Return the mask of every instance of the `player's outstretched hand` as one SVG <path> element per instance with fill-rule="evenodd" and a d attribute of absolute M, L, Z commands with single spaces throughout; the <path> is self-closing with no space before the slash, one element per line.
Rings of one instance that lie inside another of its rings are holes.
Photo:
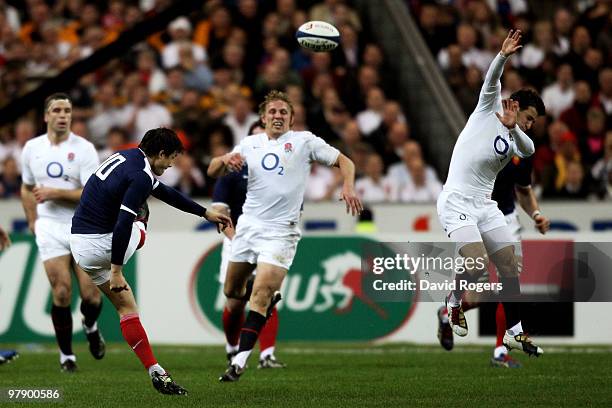
<path fill-rule="evenodd" d="M 516 125 L 517 121 L 517 116 L 519 108 L 519 103 L 510 99 L 505 99 L 507 100 L 502 100 L 503 116 L 497 112 L 495 113 L 497 117 L 504 126 L 509 129 L 513 129 Z"/>
<path fill-rule="evenodd" d="M 545 234 L 550 228 L 550 220 L 546 217 L 540 214 L 534 217 L 535 225 L 536 229 L 542 234 Z"/>
<path fill-rule="evenodd" d="M 519 49 L 521 48 L 520 42 L 522 35 L 521 30 L 510 30 L 507 36 L 502 45 L 501 50 L 502 54 L 507 57 L 515 53 Z"/>
<path fill-rule="evenodd" d="M 345 187 L 342 191 L 340 200 L 345 202 L 347 214 L 356 215 L 360 215 L 363 210 L 363 206 L 360 200 L 352 189 L 349 189 Z"/>
<path fill-rule="evenodd" d="M 7 233 L 0 227 L 0 250 L 3 250 L 11 245 L 11 241 Z"/>
<path fill-rule="evenodd" d="M 219 233 L 223 231 L 228 227 L 233 228 L 232 222 L 230 217 L 219 212 L 212 210 L 207 210 L 204 216 L 208 221 L 217 225 L 217 230 Z"/>
<path fill-rule="evenodd" d="M 242 156 L 238 153 L 228 153 L 223 157 L 223 161 L 227 168 L 230 172 L 236 172 L 241 170 L 244 164 L 244 162 Z"/>

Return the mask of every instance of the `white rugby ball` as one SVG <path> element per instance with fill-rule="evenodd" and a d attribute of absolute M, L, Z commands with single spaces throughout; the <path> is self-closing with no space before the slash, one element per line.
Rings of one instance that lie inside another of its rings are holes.
<path fill-rule="evenodd" d="M 340 40 L 340 33 L 334 26 L 326 22 L 320 21 L 309 21 L 299 27 L 296 33 L 296 38 L 301 47 L 317 52 L 322 52 L 334 50 L 338 45 Z"/>

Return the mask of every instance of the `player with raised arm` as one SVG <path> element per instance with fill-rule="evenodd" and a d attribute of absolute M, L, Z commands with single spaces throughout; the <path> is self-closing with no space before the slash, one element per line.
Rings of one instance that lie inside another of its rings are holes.
<path fill-rule="evenodd" d="M 158 181 L 155 176 L 161 176 L 166 169 L 172 166 L 183 149 L 181 142 L 174 131 L 163 127 L 147 131 L 138 147 L 115 153 L 100 165 L 85 186 L 79 205 L 73 218 L 70 242 L 74 258 L 98 287 L 110 300 L 118 312 L 123 336 L 149 373 L 154 386 L 160 393 L 181 395 L 186 394 L 186 390 L 174 382 L 170 375 L 158 363 L 153 354 L 145 331 L 140 322 L 134 295 L 123 275 L 123 266 L 131 257 L 142 242 L 143 232 L 135 222 L 139 210 L 151 195 L 178 209 L 204 218 L 217 225 L 219 231 L 232 224 L 230 218 L 211 210 L 207 210 L 186 196 Z"/>
<path fill-rule="evenodd" d="M 298 223 L 307 179 L 312 161 L 340 168 L 344 181 L 341 197 L 345 202 L 347 212 L 357 216 L 362 210 L 362 205 L 354 190 L 354 165 L 351 160 L 320 138 L 307 131 L 292 131 L 294 113 L 292 105 L 285 93 L 271 90 L 260 105 L 259 115 L 265 127 L 265 133 L 246 137 L 232 152 L 213 159 L 208 170 L 209 177 L 219 177 L 229 172 L 240 171 L 244 164 L 248 165 L 248 183 L 246 199 L 233 241 L 224 289 L 227 298 L 250 300 L 250 311 L 241 330 L 238 352 L 220 381 L 237 381 L 245 369 L 248 358 L 266 321 L 269 311 L 279 299 L 281 285 L 292 263 L 301 234 Z M 245 285 L 256 267 L 257 273 L 250 294 Z"/>
<path fill-rule="evenodd" d="M 517 243 L 515 250 L 518 258 L 519 272 L 523 270 L 521 239 L 521 226 L 515 204 L 516 200 L 521 207 L 532 219 L 535 227 L 541 234 L 545 234 L 550 228 L 550 220 L 541 213 L 534 191 L 531 187 L 532 171 L 533 166 L 531 157 L 522 159 L 515 155 L 510 162 L 497 175 L 491 198 L 496 202 L 499 209 L 503 213 L 512 235 L 513 241 Z M 491 365 L 496 367 L 513 368 L 520 368 L 520 363 L 509 356 L 509 350 L 502 344 L 506 329 L 506 319 L 503 304 L 498 303 L 496 311 L 496 344 L 491 361 Z M 439 323 L 438 336 L 441 346 L 448 350 L 453 349 L 453 332 L 449 324 L 446 306 L 442 306 L 438 311 L 438 319 Z M 479 306 L 477 295 L 473 298 L 467 297 L 475 293 L 464 294 L 462 306 L 464 312 Z M 483 278 L 488 282 L 488 273 L 484 273 Z"/>
<path fill-rule="evenodd" d="M 524 132 L 531 128 L 537 116 L 545 113 L 544 106 L 539 96 L 531 90 L 523 89 L 512 94 L 509 100 L 502 100 L 500 80 L 506 60 L 520 48 L 521 32 L 511 30 L 502 45 L 501 50 L 488 69 L 476 108 L 469 118 L 454 147 L 447 180 L 437 202 L 437 211 L 441 223 L 451 240 L 457 243 L 457 251 L 462 257 L 474 260 L 473 265 L 488 265 L 489 255 L 497 269 L 502 287 L 500 294 L 506 316 L 506 329 L 503 342 L 508 349 L 517 348 L 530 355 L 540 356 L 543 352 L 522 330 L 520 310 L 520 292 L 518 260 L 514 250 L 516 243 L 502 213 L 491 198 L 496 176 L 515 155 L 524 158 L 533 154 L 535 149 L 532 141 Z M 466 273 L 455 275 L 457 289 L 452 291 L 447 300 L 448 319 L 453 332 L 461 337 L 468 334 L 468 326 L 461 305 L 463 290 L 461 284 L 475 282 L 485 269 L 471 268 L 466 263 Z"/>
<path fill-rule="evenodd" d="M 60 353 L 60 365 L 62 372 L 71 373 L 77 371 L 76 358 L 72 350 L 72 328 L 71 295 L 72 287 L 71 270 L 76 274 L 81 300 L 82 325 L 88 340 L 91 354 L 97 359 L 104 358 L 105 344 L 96 323 L 101 311 L 102 305 L 100 293 L 89 277 L 74 263 L 70 249 L 70 234 L 71 220 L 80 198 L 85 184 L 99 163 L 96 150 L 92 143 L 71 132 L 72 102 L 68 94 L 56 93 L 46 98 L 44 105 L 44 119 L 47 125 L 47 132 L 26 142 L 22 152 L 22 174 L 21 199 L 30 230 L 35 236 L 41 260 L 51 286 L 52 296 L 51 317 Z"/>
<path fill-rule="evenodd" d="M 242 212 L 242 207 L 246 199 L 248 167 L 244 165 L 240 172 L 233 172 L 219 178 L 215 184 L 212 199 L 212 208 L 231 217 L 234 228 L 226 228 L 224 232 L 225 236 L 223 241 L 219 274 L 219 282 L 224 285 L 227 274 L 227 270 L 232 243 L 238 219 Z M 222 319 L 223 327 L 226 338 L 226 353 L 229 365 L 238 351 L 238 343 L 241 329 L 245 319 L 244 314 L 247 300 L 227 298 L 223 311 Z M 274 307 L 259 336 L 260 355 L 258 368 L 286 368 L 285 364 L 277 360 L 274 353 L 279 322 L 277 309 Z M 247 135 L 263 133 L 265 130 L 259 119 L 250 128 Z M 256 271 L 254 271 L 248 284 L 251 285 Z"/>

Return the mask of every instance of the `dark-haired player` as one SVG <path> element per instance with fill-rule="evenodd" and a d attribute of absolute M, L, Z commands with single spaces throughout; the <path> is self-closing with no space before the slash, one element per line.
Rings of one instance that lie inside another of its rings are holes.
<path fill-rule="evenodd" d="M 75 260 L 91 277 L 93 281 L 115 306 L 119 315 L 122 334 L 149 373 L 155 388 L 163 394 L 185 394 L 186 390 L 174 382 L 168 373 L 158 363 L 153 354 L 145 331 L 140 322 L 135 298 L 122 272 L 123 265 L 129 260 L 143 239 L 144 233 L 135 222 L 139 209 L 145 205 L 147 198 L 151 195 L 178 209 L 204 218 L 217 225 L 219 230 L 231 225 L 230 218 L 215 211 L 207 210 L 186 196 L 158 181 L 155 176 L 161 176 L 166 169 L 172 166 L 183 148 L 175 132 L 164 127 L 147 131 L 138 148 L 116 152 L 100 165 L 86 184 L 78 207 L 72 221 L 71 249 Z"/>
<path fill-rule="evenodd" d="M 532 140 L 524 133 L 532 127 L 537 116 L 545 113 L 544 106 L 539 96 L 531 90 L 520 90 L 511 95 L 510 99 L 502 101 L 500 80 L 506 60 L 520 48 L 521 32 L 511 30 L 502 45 L 500 52 L 492 62 L 487 72 L 475 111 L 471 114 L 465 127 L 459 136 L 453 151 L 447 180 L 437 202 L 437 211 L 441 223 L 451 240 L 456 242 L 459 255 L 474 261 L 474 265 L 488 265 L 489 256 L 497 268 L 503 288 L 500 293 L 506 316 L 506 332 L 502 343 L 509 349 L 517 348 L 528 354 L 539 356 L 544 352 L 524 332 L 521 324 L 519 270 L 515 249 L 516 243 L 502 213 L 491 198 L 496 176 L 515 155 L 523 158 L 532 155 L 535 149 Z M 468 326 L 461 305 L 462 294 L 461 281 L 474 282 L 486 271 L 474 267 L 466 269 L 466 273 L 456 275 L 457 289 L 452 291 L 447 300 L 448 320 L 455 334 L 465 336 L 468 332 Z"/>
<path fill-rule="evenodd" d="M 513 241 L 518 243 L 515 248 L 520 273 L 523 267 L 521 241 L 521 227 L 515 203 L 517 200 L 521 207 L 532 219 L 535 227 L 540 233 L 544 234 L 550 229 L 550 220 L 541 213 L 534 191 L 531 187 L 532 169 L 532 158 L 521 159 L 516 155 L 497 175 L 492 195 L 492 199 L 497 202 L 497 206 L 504 215 L 512 235 Z M 504 308 L 502 303 L 498 303 L 496 311 L 496 344 L 490 364 L 497 367 L 514 368 L 520 367 L 520 363 L 510 358 L 508 349 L 503 343 L 506 327 L 506 320 Z M 438 311 L 438 318 L 439 322 L 438 337 L 442 346 L 449 351 L 453 348 L 453 332 L 449 325 L 446 307 L 442 306 Z M 477 299 L 469 299 L 468 303 L 464 300 L 462 306 L 464 312 L 479 306 Z M 488 280 L 488 274 L 484 277 Z"/>
<path fill-rule="evenodd" d="M 232 240 L 236 232 L 235 228 L 239 217 L 242 213 L 242 207 L 246 199 L 248 171 L 248 167 L 244 166 L 241 171 L 230 173 L 219 178 L 215 185 L 212 198 L 212 207 L 216 210 L 231 217 L 234 228 L 226 228 L 224 232 L 225 236 L 222 247 L 219 281 L 224 285 L 231 251 Z M 226 352 L 229 364 L 238 351 L 238 342 L 241 329 L 245 319 L 244 314 L 246 300 L 240 299 L 227 298 L 222 316 L 224 332 L 226 337 Z M 279 322 L 277 309 L 274 307 L 261 332 L 259 339 L 260 355 L 258 368 L 285 368 L 285 364 L 277 360 L 274 353 Z M 259 120 L 249 127 L 248 135 L 260 134 L 265 131 L 263 124 Z"/>
<path fill-rule="evenodd" d="M 101 295 L 89 277 L 74 263 L 70 249 L 70 234 L 71 220 L 83 191 L 83 187 L 99 163 L 96 150 L 92 143 L 71 132 L 72 112 L 72 101 L 66 93 L 55 93 L 46 98 L 44 105 L 44 119 L 46 123 L 46 133 L 27 141 L 22 152 L 22 176 L 21 199 L 30 230 L 35 235 L 40 257 L 50 284 L 52 296 L 51 317 L 60 355 L 60 367 L 62 372 L 71 373 L 77 371 L 76 358 L 72 350 L 72 336 L 73 326 L 71 306 L 72 270 L 76 276 L 82 301 L 80 308 L 83 318 L 82 322 L 92 355 L 97 359 L 104 358 L 105 344 L 96 323 L 102 308 Z"/>

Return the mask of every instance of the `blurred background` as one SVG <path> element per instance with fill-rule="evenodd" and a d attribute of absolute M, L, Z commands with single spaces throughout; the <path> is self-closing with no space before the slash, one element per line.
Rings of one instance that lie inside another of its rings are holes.
<path fill-rule="evenodd" d="M 272 88 L 287 91 L 295 108 L 295 130 L 311 130 L 354 160 L 357 171 L 356 190 L 370 209 L 360 221 L 348 217 L 338 201 L 339 171 L 313 164 L 306 192 L 302 227 L 305 236 L 284 287 L 279 338 L 309 340 L 403 340 L 435 343 L 435 304 L 416 304 L 411 298 L 402 303 L 377 304 L 366 298 L 351 272 L 360 269 L 361 244 L 373 241 L 445 241 L 434 204 L 445 180 L 455 140 L 475 106 L 486 68 L 499 50 L 509 28 L 522 29 L 524 48 L 507 63 L 502 81 L 503 97 L 523 87 L 532 87 L 542 94 L 547 111 L 530 133 L 535 142 L 533 186 L 553 229 L 547 239 L 562 242 L 611 240 L 612 215 L 612 2 L 605 0 L 555 1 L 501 0 L 353 0 L 247 0 L 169 1 L 0 0 L 0 224 L 11 230 L 15 245 L 0 255 L 0 342 L 53 341 L 49 288 L 19 201 L 21 149 L 27 140 L 45 132 L 42 109 L 44 98 L 54 91 L 68 92 L 74 100 L 72 131 L 96 144 L 101 161 L 120 149 L 136 146 L 147 129 L 162 126 L 174 128 L 182 139 L 187 151 L 160 179 L 207 205 L 215 182 L 205 175 L 210 158 L 226 153 L 247 134 L 263 96 Z M 151 341 L 164 343 L 221 343 L 220 314 L 223 298 L 217 280 L 220 238 L 207 224 L 151 200 L 150 235 L 146 246 L 132 261 L 129 273 Z M 568 305 L 560 330 L 549 333 L 551 341 L 610 342 L 612 327 L 597 327 L 604 311 L 589 304 Z M 332 22 L 341 32 L 341 45 L 331 53 L 313 53 L 299 47 L 294 37 L 296 28 L 310 19 Z M 525 268 L 544 268 L 540 250 L 529 217 L 521 214 L 525 228 Z M 107 307 L 101 325 L 108 340 L 121 340 L 112 307 Z M 484 313 L 469 340 L 488 343 L 492 322 Z M 339 323 L 348 329 L 341 334 L 335 329 Z M 304 330 L 303 321 L 319 330 Z M 160 294 L 170 301 L 160 306 Z M 73 309 L 78 317 L 76 293 Z"/>

